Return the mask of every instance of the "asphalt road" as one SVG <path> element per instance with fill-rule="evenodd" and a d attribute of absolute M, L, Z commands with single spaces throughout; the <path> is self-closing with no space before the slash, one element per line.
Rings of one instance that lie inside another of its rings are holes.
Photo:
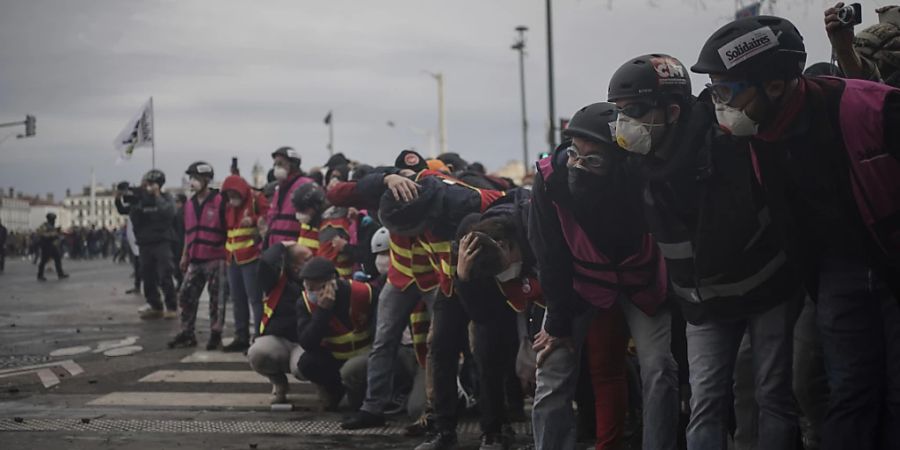
<path fill-rule="evenodd" d="M 267 403 L 270 388 L 264 379 L 257 379 L 241 356 L 193 349 L 167 350 L 165 342 L 177 332 L 178 320 L 140 321 L 136 311 L 143 303 L 142 297 L 123 293 L 132 285 L 129 264 L 114 264 L 110 260 L 64 261 L 64 268 L 72 277 L 61 281 L 51 272 L 46 283 L 36 282 L 36 267 L 22 260 L 7 260 L 6 272 L 0 275 L 0 448 L 59 449 L 127 448 L 132 449 L 183 448 L 270 449 L 412 448 L 421 441 L 403 437 L 400 430 L 409 418 L 395 416 L 388 427 L 349 434 L 336 427 L 344 412 L 327 414 L 316 412 L 315 390 L 309 384 L 291 384 L 292 411 L 272 411 Z M 461 448 L 478 448 L 478 427 L 472 419 L 460 426 Z M 198 340 L 202 346 L 208 336 L 208 322 L 204 317 L 207 306 L 202 302 L 198 316 Z M 527 424 L 517 424 L 521 444 L 528 443 Z M 105 351 L 136 352 L 126 356 L 106 356 Z M 225 335 L 232 331 L 229 318 Z"/>

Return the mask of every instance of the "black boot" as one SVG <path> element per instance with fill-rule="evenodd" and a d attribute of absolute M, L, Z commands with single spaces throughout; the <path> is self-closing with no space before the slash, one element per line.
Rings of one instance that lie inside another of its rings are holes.
<path fill-rule="evenodd" d="M 352 430 L 370 428 L 381 427 L 385 426 L 385 420 L 383 416 L 373 414 L 363 410 L 361 410 L 346 419 L 341 423 L 341 429 Z"/>
<path fill-rule="evenodd" d="M 218 349 L 222 343 L 221 332 L 211 332 L 210 337 L 208 341 L 206 346 L 206 350 L 210 351 Z"/>
<path fill-rule="evenodd" d="M 222 351 L 227 353 L 238 352 L 244 352 L 249 348 L 250 344 L 248 339 L 236 337 L 231 343 L 224 347 L 223 347 Z"/>
<path fill-rule="evenodd" d="M 175 336 L 172 341 L 167 344 L 170 349 L 177 348 L 181 348 L 194 347 L 198 344 L 195 336 L 193 333 L 181 332 Z"/>

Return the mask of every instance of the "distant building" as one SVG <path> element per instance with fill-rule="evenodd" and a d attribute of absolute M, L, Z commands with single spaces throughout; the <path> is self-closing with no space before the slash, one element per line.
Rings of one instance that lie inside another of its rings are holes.
<path fill-rule="evenodd" d="M 85 186 L 80 195 L 68 195 L 63 201 L 63 206 L 68 212 L 70 220 L 70 226 L 77 227 L 91 227 L 115 229 L 119 227 L 125 223 L 125 217 L 119 214 L 114 204 L 115 194 L 114 186 L 107 188 L 96 186 L 92 202 L 90 186 Z"/>
<path fill-rule="evenodd" d="M 49 192 L 44 200 L 39 197 L 33 197 L 29 199 L 30 204 L 29 229 L 36 229 L 44 223 L 45 223 L 47 214 L 51 213 L 56 214 L 57 218 L 56 225 L 65 230 L 71 226 L 71 218 L 68 210 L 64 208 L 63 204 L 54 201 L 54 195 Z"/>
<path fill-rule="evenodd" d="M 8 192 L 0 192 L 0 222 L 10 231 L 27 231 L 31 229 L 29 222 L 31 206 L 28 199 L 24 198 L 21 192 L 17 194 L 13 188 L 9 188 Z"/>

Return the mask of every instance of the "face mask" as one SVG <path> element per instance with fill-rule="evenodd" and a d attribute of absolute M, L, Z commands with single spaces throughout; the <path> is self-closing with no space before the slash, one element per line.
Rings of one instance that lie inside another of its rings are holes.
<path fill-rule="evenodd" d="M 294 214 L 297 221 L 303 224 L 308 224 L 311 222 L 312 216 L 308 214 L 298 212 Z"/>
<path fill-rule="evenodd" d="M 241 206 L 243 202 L 242 199 L 231 199 L 230 198 L 229 203 L 232 207 L 237 208 Z"/>
<path fill-rule="evenodd" d="M 318 296 L 317 292 L 307 291 L 307 297 L 310 303 L 317 304 L 318 304 Z"/>
<path fill-rule="evenodd" d="M 507 269 L 500 273 L 495 276 L 496 279 L 501 282 L 506 282 L 518 277 L 521 272 L 522 264 L 523 262 L 520 261 L 511 263 Z"/>
<path fill-rule="evenodd" d="M 146 192 L 151 194 L 154 193 L 154 190 L 152 186 L 148 186 L 145 188 Z"/>
<path fill-rule="evenodd" d="M 741 137 L 753 136 L 757 133 L 759 124 L 749 117 L 744 110 L 732 107 L 726 104 L 716 104 L 716 117 L 720 127 L 734 136 Z"/>
<path fill-rule="evenodd" d="M 273 173 L 274 177 L 279 180 L 283 180 L 286 179 L 288 175 L 288 171 L 284 167 L 278 166 L 274 168 Z"/>
<path fill-rule="evenodd" d="M 616 141 L 621 148 L 630 152 L 645 155 L 651 151 L 652 148 L 651 127 L 665 126 L 662 124 L 648 124 L 623 115 L 619 115 L 616 124 Z"/>
<path fill-rule="evenodd" d="M 383 275 L 387 274 L 391 265 L 390 258 L 389 254 L 378 254 L 375 259 L 375 265 L 377 270 L 379 274 Z"/>
<path fill-rule="evenodd" d="M 191 179 L 190 184 L 191 190 L 195 192 L 200 192 L 203 188 L 203 183 L 199 180 L 195 179 Z"/>
<path fill-rule="evenodd" d="M 598 175 L 576 165 L 568 168 L 568 184 L 569 190 L 573 197 L 580 199 L 586 199 L 600 195 L 600 191 L 604 188 L 604 176 Z"/>

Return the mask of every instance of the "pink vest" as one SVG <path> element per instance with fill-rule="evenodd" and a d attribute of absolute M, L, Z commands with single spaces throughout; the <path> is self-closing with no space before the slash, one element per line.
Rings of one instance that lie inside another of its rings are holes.
<path fill-rule="evenodd" d="M 300 225 L 295 216 L 296 212 L 292 204 L 291 199 L 294 191 L 304 184 L 314 181 L 307 177 L 298 177 L 291 185 L 287 191 L 283 191 L 280 184 L 277 188 L 267 216 L 268 228 L 268 247 L 284 241 L 298 240 L 300 231 Z"/>
<path fill-rule="evenodd" d="M 843 93 L 841 97 L 839 119 L 845 148 L 848 155 L 851 185 L 856 204 L 864 222 L 877 242 L 888 255 L 900 255 L 900 179 L 900 161 L 888 153 L 884 141 L 884 105 L 887 95 L 899 91 L 887 85 L 857 80 L 846 79 Z"/>
<path fill-rule="evenodd" d="M 226 227 L 222 219 L 223 198 L 219 191 L 208 193 L 202 204 L 197 203 L 196 196 L 192 196 L 186 204 L 184 209 L 185 235 L 185 244 L 190 262 L 204 262 L 213 260 L 226 259 L 225 243 L 226 239 Z"/>
<path fill-rule="evenodd" d="M 666 298 L 667 290 L 667 274 L 664 261 L 652 236 L 648 233 L 643 236 L 641 250 L 618 263 L 613 263 L 604 255 L 597 250 L 587 235 L 575 219 L 571 212 L 554 203 L 563 234 L 573 258 L 573 289 L 586 301 L 600 308 L 610 308 L 620 293 L 628 296 L 632 302 L 648 315 L 653 315 Z M 538 161 L 538 167 L 544 181 L 547 182 L 554 170 L 551 156 Z"/>

